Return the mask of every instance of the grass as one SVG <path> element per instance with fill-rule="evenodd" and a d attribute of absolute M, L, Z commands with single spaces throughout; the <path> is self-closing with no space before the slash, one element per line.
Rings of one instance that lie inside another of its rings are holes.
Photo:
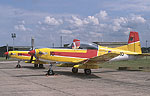
<path fill-rule="evenodd" d="M 0 57 L 0 61 L 15 61 L 15 59 L 11 58 L 10 58 L 6 60 L 6 57 Z"/>
<path fill-rule="evenodd" d="M 139 59 L 134 60 L 120 61 L 113 62 L 109 62 L 101 64 L 100 63 L 100 67 L 105 68 L 118 69 L 120 67 L 130 67 L 130 70 L 137 70 L 150 71 L 150 57 L 147 57 L 147 60 L 146 57 L 144 57 Z M 143 67 L 143 69 L 139 69 L 139 67 Z"/>

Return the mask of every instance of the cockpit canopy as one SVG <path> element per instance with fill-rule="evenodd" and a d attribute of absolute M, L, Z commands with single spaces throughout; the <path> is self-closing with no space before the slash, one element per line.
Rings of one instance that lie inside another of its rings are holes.
<path fill-rule="evenodd" d="M 98 45 L 89 43 L 80 43 L 80 47 L 77 49 L 93 49 L 98 50 Z M 68 48 L 72 48 L 73 44 L 73 43 L 69 45 L 68 44 Z"/>

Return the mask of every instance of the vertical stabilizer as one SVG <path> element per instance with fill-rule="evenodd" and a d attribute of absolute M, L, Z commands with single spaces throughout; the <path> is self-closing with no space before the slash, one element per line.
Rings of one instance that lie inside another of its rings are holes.
<path fill-rule="evenodd" d="M 141 51 L 141 47 L 140 43 L 139 36 L 138 32 L 135 32 L 131 31 L 129 36 L 128 45 L 128 50 L 132 52 L 135 52 L 141 54 L 142 52 Z"/>
<path fill-rule="evenodd" d="M 128 44 L 135 43 L 135 42 L 139 42 L 140 41 L 139 38 L 138 32 L 135 32 L 131 31 L 129 37 Z"/>

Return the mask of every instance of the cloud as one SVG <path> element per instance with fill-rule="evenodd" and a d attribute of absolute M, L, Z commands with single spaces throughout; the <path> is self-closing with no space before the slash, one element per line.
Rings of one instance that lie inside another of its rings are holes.
<path fill-rule="evenodd" d="M 15 25 L 14 28 L 15 30 L 20 31 L 32 31 L 32 29 L 28 28 L 27 28 L 22 24 L 20 25 Z"/>
<path fill-rule="evenodd" d="M 45 23 L 49 25 L 58 25 L 63 24 L 63 21 L 59 19 L 60 20 L 56 20 L 55 18 L 48 16 L 46 16 L 44 22 Z"/>
<path fill-rule="evenodd" d="M 89 22 L 86 24 L 91 23 L 94 25 L 98 25 L 99 23 L 99 22 L 98 18 L 97 18 L 93 16 L 89 16 L 83 20 L 86 22 Z"/>
<path fill-rule="evenodd" d="M 71 20 L 68 20 L 69 22 L 75 26 L 83 26 L 81 25 L 86 24 L 89 23 L 85 21 L 85 22 L 78 18 L 79 17 L 74 16 L 73 15 Z"/>
<path fill-rule="evenodd" d="M 15 25 L 14 27 L 16 30 L 25 31 L 27 30 L 24 25 Z"/>
<path fill-rule="evenodd" d="M 2 25 L 13 24 L 6 27 L 4 31 L 5 33 L 7 28 L 10 28 L 9 32 L 10 31 L 12 30 L 18 32 L 19 36 L 23 36 L 24 38 L 28 38 L 32 36 L 36 37 L 38 44 L 49 45 L 49 41 L 60 43 L 57 41 L 61 41 L 56 37 L 60 37 L 60 35 L 66 36 L 65 40 L 71 41 L 75 38 L 78 38 L 84 41 L 88 41 L 92 42 L 93 41 L 97 41 L 96 37 L 101 37 L 105 41 L 113 41 L 117 40 L 122 41 L 126 41 L 126 35 L 128 35 L 130 31 L 136 31 L 146 33 L 148 34 L 150 27 L 149 28 L 150 22 L 149 24 L 150 20 L 144 17 L 146 17 L 146 16 L 142 14 L 142 16 L 140 13 L 136 13 L 136 16 L 133 12 L 131 16 L 131 14 L 127 14 L 123 16 L 115 16 L 105 10 L 102 10 L 92 15 L 85 16 L 73 14 L 66 15 L 45 13 L 39 12 L 40 13 L 36 12 L 25 11 L 20 9 L 16 9 L 8 8 L 9 11 L 4 12 L 0 11 L 0 12 L 5 13 L 6 18 L 8 15 L 9 19 L 5 18 L 1 24 Z M 23 43 L 17 42 L 21 45 Z M 16 14 L 13 14 L 15 10 Z M 149 36 L 145 37 L 149 39 Z M 26 35 L 27 33 L 28 31 L 28 36 Z M 39 43 L 42 42 L 43 40 L 43 43 Z M 9 15 L 6 14 L 8 13 Z M 4 13 L 3 16 L 4 18 Z M 22 32 L 19 31 L 24 31 Z"/>
<path fill-rule="evenodd" d="M 134 15 L 131 17 L 131 21 L 135 23 L 145 23 L 146 21 L 144 18 L 139 15 Z"/>
<path fill-rule="evenodd" d="M 108 15 L 106 11 L 102 10 L 94 16 L 98 17 L 100 19 L 106 19 Z"/>

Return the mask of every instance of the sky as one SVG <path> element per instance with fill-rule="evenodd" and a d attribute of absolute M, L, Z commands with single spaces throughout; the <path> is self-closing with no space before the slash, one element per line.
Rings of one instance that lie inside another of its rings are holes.
<path fill-rule="evenodd" d="M 150 47 L 150 0 L 0 0 L 0 46 L 4 46 L 7 44 L 11 46 L 13 45 L 13 40 L 11 36 L 12 33 L 16 33 L 16 37 L 14 41 L 15 46 L 30 46 L 32 36 L 35 40 L 35 46 L 44 46 L 51 47 L 53 44 L 58 47 L 61 41 L 60 37 L 62 36 L 63 40 L 63 44 L 71 43 L 75 39 L 80 39 L 81 41 L 90 43 L 93 42 L 128 42 L 128 37 L 130 31 L 134 31 L 139 32 L 141 44 L 142 48 L 146 46 L 146 39 L 149 47 Z"/>

